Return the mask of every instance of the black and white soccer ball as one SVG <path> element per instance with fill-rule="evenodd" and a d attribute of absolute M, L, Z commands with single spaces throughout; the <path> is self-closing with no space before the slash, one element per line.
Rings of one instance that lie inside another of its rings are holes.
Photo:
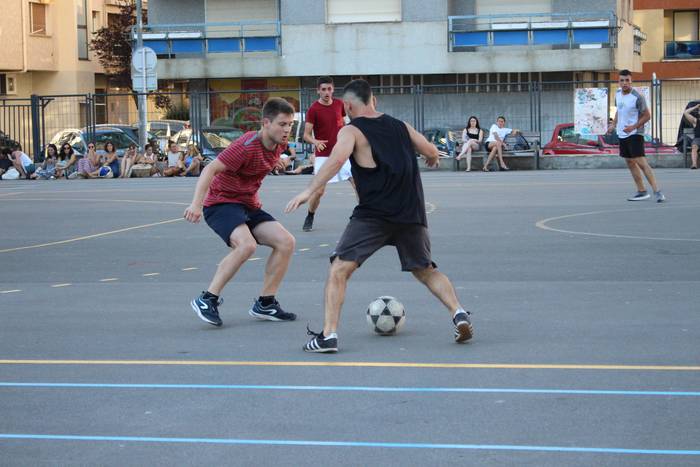
<path fill-rule="evenodd" d="M 381 296 L 370 303 L 367 310 L 367 322 L 373 331 L 381 335 L 391 335 L 397 333 L 405 321 L 405 310 L 403 304 L 393 297 L 389 296 Z"/>

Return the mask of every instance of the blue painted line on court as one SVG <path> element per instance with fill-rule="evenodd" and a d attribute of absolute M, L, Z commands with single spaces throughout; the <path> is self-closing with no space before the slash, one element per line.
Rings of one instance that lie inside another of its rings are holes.
<path fill-rule="evenodd" d="M 345 441 L 293 440 L 258 439 L 206 438 L 145 437 L 135 436 L 94 436 L 72 435 L 20 434 L 7 434 L 0 434 L 0 440 L 43 440 L 66 441 L 97 441 L 120 442 L 159 443 L 244 445 L 293 446 L 340 447 L 396 448 L 411 449 L 446 449 L 469 450 L 523 451 L 587 453 L 650 455 L 700 456 L 700 450 L 642 449 L 589 447 L 555 446 L 480 444 L 447 444 Z"/>
<path fill-rule="evenodd" d="M 59 383 L 37 382 L 0 382 L 0 387 L 60 388 L 131 389 L 183 389 L 206 390 L 275 390 L 331 392 L 391 392 L 414 393 L 498 393 L 531 394 L 582 395 L 639 396 L 688 397 L 700 397 L 700 391 L 656 391 L 634 390 L 599 390 L 577 389 L 541 389 L 519 388 L 472 388 L 450 387 L 378 387 L 356 386 L 312 386 L 290 385 L 246 385 L 224 384 L 140 384 L 118 383 Z"/>

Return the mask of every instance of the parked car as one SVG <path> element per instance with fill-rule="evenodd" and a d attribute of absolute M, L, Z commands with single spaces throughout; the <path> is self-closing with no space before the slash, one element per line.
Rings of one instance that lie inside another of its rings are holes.
<path fill-rule="evenodd" d="M 139 139 L 139 132 L 138 125 L 109 124 L 99 124 L 94 126 L 96 129 L 103 130 L 117 129 L 122 131 L 128 135 L 130 139 L 138 143 Z M 158 139 L 153 133 L 147 131 L 147 140 L 151 142 Z"/>
<path fill-rule="evenodd" d="M 111 141 L 115 146 L 117 155 L 121 157 L 131 144 L 139 144 L 121 129 L 110 126 L 108 127 L 98 126 L 95 131 L 94 135 L 90 136 L 87 129 L 68 129 L 60 131 L 51 139 L 50 143 L 54 144 L 59 148 L 66 143 L 70 144 L 77 156 L 83 156 L 87 151 L 87 142 L 94 141 L 98 152 L 103 151 L 106 142 Z"/>
<path fill-rule="evenodd" d="M 543 147 L 543 155 L 574 154 L 602 155 L 605 154 L 615 155 L 619 154 L 619 141 L 615 133 L 600 135 L 584 135 L 574 132 L 574 123 L 558 124 L 553 132 L 551 140 Z M 648 154 L 678 154 L 678 150 L 674 146 L 653 142 L 650 135 L 645 135 L 645 152 Z"/>
<path fill-rule="evenodd" d="M 204 159 L 205 164 L 214 159 L 230 144 L 245 133 L 243 129 L 227 127 L 205 127 L 200 130 L 199 147 Z M 191 128 L 185 128 L 172 137 L 173 141 L 179 145 L 184 150 L 189 144 L 193 143 L 193 132 Z"/>
<path fill-rule="evenodd" d="M 147 125 L 147 130 L 157 139 L 161 151 L 166 152 L 167 150 L 167 144 L 176 134 L 184 129 L 188 126 L 188 122 L 181 120 L 156 120 L 152 121 L 149 121 Z"/>

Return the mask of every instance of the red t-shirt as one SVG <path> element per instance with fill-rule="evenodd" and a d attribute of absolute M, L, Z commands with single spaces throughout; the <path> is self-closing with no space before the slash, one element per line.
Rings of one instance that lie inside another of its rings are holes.
<path fill-rule="evenodd" d="M 322 151 L 316 153 L 316 156 L 323 157 L 329 156 L 337 140 L 338 131 L 344 126 L 344 119 L 345 113 L 342 101 L 338 99 L 333 99 L 331 104 L 327 106 L 322 104 L 317 100 L 309 107 L 306 117 L 306 121 L 313 124 L 313 129 L 314 137 L 319 140 L 327 140 L 326 148 Z"/>
<path fill-rule="evenodd" d="M 237 203 L 242 204 L 252 209 L 260 209 L 262 204 L 258 195 L 258 191 L 264 178 L 272 169 L 280 157 L 281 149 L 278 145 L 273 151 L 267 150 L 263 145 L 258 132 L 252 131 L 245 134 L 232 143 L 216 158 L 226 166 L 226 170 L 216 175 L 212 181 L 203 204 L 206 207 L 223 203 Z"/>

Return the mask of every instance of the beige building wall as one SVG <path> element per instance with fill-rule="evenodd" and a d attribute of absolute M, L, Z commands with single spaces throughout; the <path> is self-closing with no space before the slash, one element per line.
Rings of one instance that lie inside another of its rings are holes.
<path fill-rule="evenodd" d="M 659 8 L 654 10 L 636 10 L 634 13 L 634 21 L 647 36 L 647 41 L 644 42 L 642 48 L 642 62 L 657 62 L 663 59 L 664 53 L 664 36 L 665 32 L 664 17 L 664 11 Z"/>
<path fill-rule="evenodd" d="M 22 70 L 24 61 L 23 58 L 24 36 L 22 28 L 23 22 L 19 20 L 23 16 L 22 9 L 23 0 L 4 0 L 2 3 L 2 14 L 0 14 L 0 42 L 2 49 L 0 56 L 0 70 L 18 71 Z"/>

